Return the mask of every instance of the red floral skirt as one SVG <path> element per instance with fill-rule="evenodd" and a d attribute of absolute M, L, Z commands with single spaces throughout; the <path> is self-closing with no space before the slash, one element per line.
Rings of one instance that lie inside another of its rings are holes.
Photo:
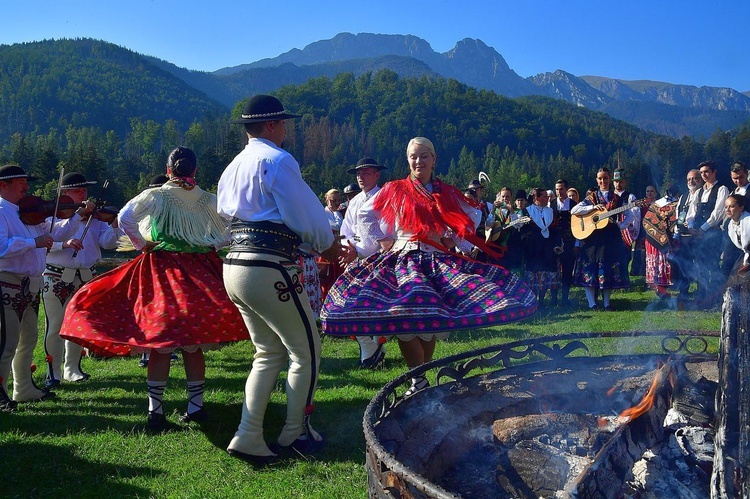
<path fill-rule="evenodd" d="M 181 253 L 162 251 L 155 251 L 141 255 L 85 284 L 75 295 L 67 306 L 60 336 L 83 346 L 100 355 L 129 355 L 131 350 L 179 348 L 245 340 L 250 338 L 241 315 L 226 293 L 222 276 L 222 262 L 215 252 L 203 253 Z"/>

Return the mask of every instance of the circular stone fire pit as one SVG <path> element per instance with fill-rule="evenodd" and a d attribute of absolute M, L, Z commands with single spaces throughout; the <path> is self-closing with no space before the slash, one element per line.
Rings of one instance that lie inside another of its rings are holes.
<path fill-rule="evenodd" d="M 710 384 L 715 382 L 716 355 L 707 353 L 718 341 L 719 332 L 665 331 L 661 332 L 580 333 L 518 341 L 477 350 L 435 361 L 413 370 L 387 384 L 368 405 L 364 417 L 369 497 L 395 498 L 430 497 L 565 497 L 572 493 L 580 497 L 606 497 L 622 486 L 623 477 L 644 452 L 663 436 L 663 421 L 681 390 L 683 416 L 705 426 L 713 402 Z M 639 403 L 655 382 L 657 368 L 662 375 L 652 408 L 629 424 L 617 419 L 621 412 Z M 403 398 L 411 377 L 425 373 L 433 385 L 407 398 Z M 670 370 L 658 369 L 668 363 Z M 617 355 L 601 354 L 615 350 Z"/>

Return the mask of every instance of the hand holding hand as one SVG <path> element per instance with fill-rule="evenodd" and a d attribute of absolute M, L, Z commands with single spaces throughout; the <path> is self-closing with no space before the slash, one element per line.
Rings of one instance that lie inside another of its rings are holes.
<path fill-rule="evenodd" d="M 358 254 L 356 248 L 351 241 L 347 241 L 347 244 L 341 247 L 342 252 L 339 258 L 339 265 L 345 265 L 351 262 L 356 259 Z"/>

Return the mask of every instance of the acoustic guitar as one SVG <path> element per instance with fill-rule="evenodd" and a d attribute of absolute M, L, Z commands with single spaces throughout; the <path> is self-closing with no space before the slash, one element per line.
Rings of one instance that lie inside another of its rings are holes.
<path fill-rule="evenodd" d="M 624 205 L 618 208 L 608 211 L 603 212 L 594 210 L 584 215 L 573 215 L 571 218 L 571 229 L 575 238 L 579 240 L 583 240 L 590 236 L 595 230 L 604 228 L 610 221 L 610 217 L 625 211 L 644 204 L 647 199 L 642 199 Z"/>
<path fill-rule="evenodd" d="M 494 227 L 486 235 L 486 241 L 488 242 L 497 240 L 498 237 L 501 232 L 507 229 L 523 225 L 532 221 L 529 216 L 522 216 L 518 218 L 505 225 L 492 226 Z"/>

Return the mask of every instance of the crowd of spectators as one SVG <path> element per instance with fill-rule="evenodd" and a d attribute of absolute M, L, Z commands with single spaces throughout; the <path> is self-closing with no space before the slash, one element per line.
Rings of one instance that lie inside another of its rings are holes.
<path fill-rule="evenodd" d="M 724 283 L 735 267 L 741 271 L 743 258 L 750 264 L 750 244 L 742 239 L 741 222 L 750 225 L 740 214 L 750 210 L 747 167 L 739 160 L 731 165 L 732 190 L 717 183 L 717 165 L 712 161 L 704 161 L 695 169 L 688 171 L 685 189 L 673 185 L 663 187 L 661 194 L 655 185 L 648 185 L 642 194 L 628 190 L 627 170 L 620 168 L 610 172 L 606 167 L 597 172 L 597 187 L 588 190 L 583 197 L 566 179 L 559 179 L 552 189 L 537 187 L 515 190 L 508 186 L 502 187 L 493 199 L 485 197 L 490 186 L 477 180 L 470 182 L 463 191 L 467 202 L 482 214 L 475 234 L 485 240 L 495 255 L 475 251 L 471 256 L 481 261 L 499 264 L 523 278 L 535 292 L 540 307 L 580 308 L 570 296 L 571 286 L 584 288 L 588 309 L 614 310 L 609 298 L 612 290 L 630 288 L 632 276 L 643 291 L 651 289 L 667 308 L 711 309 L 719 305 Z M 592 232 L 578 239 L 574 236 L 570 225 L 600 212 L 618 210 Z M 334 189 L 326 194 L 327 206 L 331 209 L 330 196 Z"/>

